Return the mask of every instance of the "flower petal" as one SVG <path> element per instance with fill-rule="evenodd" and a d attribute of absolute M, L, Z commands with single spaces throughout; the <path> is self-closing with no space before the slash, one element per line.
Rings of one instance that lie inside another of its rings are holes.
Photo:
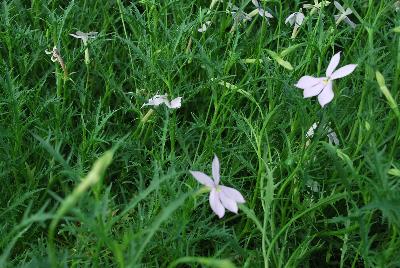
<path fill-rule="evenodd" d="M 200 183 L 207 186 L 214 188 L 215 186 L 215 185 L 212 179 L 207 175 L 201 172 L 197 171 L 189 171 L 196 180 Z"/>
<path fill-rule="evenodd" d="M 217 156 L 218 155 L 215 155 L 212 164 L 212 173 L 215 185 L 218 185 L 220 181 L 220 165 L 219 160 Z"/>
<path fill-rule="evenodd" d="M 261 6 L 258 0 L 252 0 L 253 5 L 257 7 L 258 8 L 262 7 Z"/>
<path fill-rule="evenodd" d="M 320 94 L 325 87 L 327 85 L 323 82 L 323 78 L 320 83 L 315 85 L 315 86 L 308 88 L 305 89 L 303 93 L 303 97 L 306 98 L 312 97 L 317 95 Z"/>
<path fill-rule="evenodd" d="M 210 193 L 209 200 L 210 205 L 215 214 L 217 214 L 219 218 L 221 218 L 223 217 L 225 213 L 225 209 L 220 200 L 219 195 L 215 188 L 213 188 Z"/>
<path fill-rule="evenodd" d="M 166 104 L 168 108 L 175 109 L 177 109 L 181 107 L 181 103 L 182 97 L 178 97 L 172 100 L 171 101 L 170 103 L 166 102 L 164 103 Z"/>
<path fill-rule="evenodd" d="M 323 107 L 327 104 L 332 101 L 334 97 L 334 93 L 332 88 L 333 86 L 332 80 L 331 82 L 330 80 L 328 83 L 322 91 L 321 94 L 318 95 L 318 100 L 321 106 Z"/>
<path fill-rule="evenodd" d="M 288 23 L 292 26 L 294 23 L 296 19 L 295 17 L 295 13 L 290 14 L 287 18 L 286 17 L 285 24 L 289 24 Z"/>
<path fill-rule="evenodd" d="M 272 14 L 271 14 L 267 11 L 261 8 L 258 8 L 258 12 L 260 16 L 267 18 L 274 18 Z"/>
<path fill-rule="evenodd" d="M 356 28 L 356 24 L 347 17 L 343 20 L 352 28 L 355 29 Z"/>
<path fill-rule="evenodd" d="M 340 142 L 338 138 L 336 133 L 330 128 L 328 128 L 328 134 L 327 134 L 329 142 L 335 144 L 337 146 L 341 145 L 340 144 Z"/>
<path fill-rule="evenodd" d="M 299 26 L 301 26 L 305 18 L 305 15 L 303 13 L 299 12 L 298 12 L 296 16 L 296 24 Z"/>
<path fill-rule="evenodd" d="M 306 138 L 312 138 L 314 135 L 316 128 L 317 130 L 318 125 L 319 124 L 315 122 L 309 129 L 306 134 Z"/>
<path fill-rule="evenodd" d="M 341 52 L 337 52 L 332 58 L 330 62 L 326 71 L 326 75 L 327 77 L 331 77 L 332 74 L 338 65 L 340 61 Z"/>
<path fill-rule="evenodd" d="M 238 211 L 238 207 L 235 201 L 227 196 L 222 190 L 219 194 L 220 200 L 223 206 L 230 211 L 234 213 L 237 213 Z"/>
<path fill-rule="evenodd" d="M 233 188 L 221 185 L 220 187 L 222 192 L 229 198 L 233 200 L 238 203 L 245 203 L 245 199 L 244 198 L 240 192 Z"/>
<path fill-rule="evenodd" d="M 345 11 L 341 4 L 336 1 L 334 1 L 334 4 L 337 9 L 342 13 L 345 13 Z"/>
<path fill-rule="evenodd" d="M 148 100 L 148 102 L 142 105 L 142 107 L 147 106 L 158 106 L 162 104 L 163 103 L 167 104 L 168 103 L 167 94 L 163 95 L 156 95 Z"/>
<path fill-rule="evenodd" d="M 351 64 L 344 66 L 335 71 L 331 76 L 331 80 L 333 80 L 341 78 L 346 76 L 350 74 L 354 71 L 357 66 L 357 64 Z"/>
<path fill-rule="evenodd" d="M 321 82 L 321 78 L 318 78 L 310 76 L 304 76 L 300 78 L 300 79 L 295 86 L 296 87 L 302 89 L 304 89 L 312 87 Z"/>

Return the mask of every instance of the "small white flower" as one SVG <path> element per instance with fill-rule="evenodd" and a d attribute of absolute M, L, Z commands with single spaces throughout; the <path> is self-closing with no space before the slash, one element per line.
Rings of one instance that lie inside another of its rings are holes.
<path fill-rule="evenodd" d="M 97 37 L 98 32 L 92 32 L 86 33 L 79 31 L 78 31 L 74 34 L 69 34 L 75 38 L 80 39 L 82 40 L 85 46 L 86 46 L 89 39 L 93 39 Z"/>
<path fill-rule="evenodd" d="M 294 39 L 297 35 L 299 27 L 301 26 L 304 21 L 305 17 L 303 13 L 301 8 L 298 12 L 293 13 L 286 18 L 285 23 L 286 24 L 290 24 L 290 26 L 294 26 L 291 38 Z"/>
<path fill-rule="evenodd" d="M 201 28 L 197 29 L 199 30 L 197 31 L 202 33 L 206 31 L 211 24 L 211 21 L 206 21 L 206 22 L 202 24 Z"/>
<path fill-rule="evenodd" d="M 261 17 L 265 17 L 267 20 L 268 22 L 268 18 L 274 18 L 273 15 L 268 12 L 269 11 L 264 10 L 258 0 L 252 0 L 253 5 L 257 8 L 250 13 L 249 14 L 250 17 L 254 17 L 257 14 L 261 16 Z"/>
<path fill-rule="evenodd" d="M 156 106 L 156 107 L 162 104 L 165 104 L 168 108 L 173 109 L 177 109 L 181 107 L 181 103 L 182 97 L 178 97 L 170 101 L 168 99 L 168 95 L 166 94 L 162 95 L 156 95 L 150 99 L 149 99 L 147 103 L 143 104 L 142 108 L 143 107 L 148 106 Z"/>
<path fill-rule="evenodd" d="M 303 13 L 301 8 L 299 12 L 295 12 L 288 16 L 285 21 L 285 24 L 290 24 L 290 26 L 297 25 L 297 26 L 301 26 L 303 22 L 305 17 Z"/>
<path fill-rule="evenodd" d="M 400 1 L 396 1 L 394 5 L 395 10 L 396 12 L 400 12 Z"/>
<path fill-rule="evenodd" d="M 336 133 L 333 130 L 333 129 L 328 126 L 324 127 L 324 128 L 327 132 L 327 136 L 330 144 L 333 144 L 339 147 L 340 143 Z M 317 123 L 313 123 L 311 127 L 309 129 L 306 134 L 306 138 L 308 138 L 309 139 L 306 144 L 307 147 L 310 143 L 310 139 L 314 136 L 316 128 L 317 130 L 319 123 L 320 122 L 315 122 Z"/>
<path fill-rule="evenodd" d="M 225 215 L 225 208 L 234 213 L 238 213 L 238 208 L 237 203 L 245 203 L 245 200 L 240 192 L 233 188 L 221 185 L 219 185 L 220 181 L 220 166 L 218 157 L 215 154 L 212 164 L 212 179 L 207 175 L 202 172 L 196 171 L 189 171 L 198 182 L 212 189 L 209 196 L 209 202 L 212 209 L 217 216 L 221 218 Z"/>
<path fill-rule="evenodd" d="M 354 29 L 356 26 L 356 24 L 349 19 L 348 16 L 349 15 L 353 13 L 353 12 L 350 8 L 344 9 L 339 2 L 335 1 L 334 2 L 335 8 L 339 10 L 340 14 L 336 15 L 334 15 L 336 23 L 337 26 L 341 21 L 343 21 L 349 25 L 350 27 Z"/>
<path fill-rule="evenodd" d="M 318 0 L 314 0 L 314 5 L 310 4 L 305 4 L 304 3 L 303 8 L 307 9 L 311 9 L 310 14 L 310 15 L 314 14 L 318 9 L 318 11 L 323 7 L 325 7 L 329 5 L 331 3 L 328 1 L 321 0 L 323 1 L 319 2 Z"/>
<path fill-rule="evenodd" d="M 79 31 L 78 31 L 74 34 L 69 34 L 73 37 L 79 39 L 81 39 L 84 45 L 85 49 L 85 64 L 89 64 L 90 62 L 89 50 L 87 46 L 88 42 L 89 39 L 93 39 L 97 37 L 98 32 L 92 32 L 86 33 Z"/>

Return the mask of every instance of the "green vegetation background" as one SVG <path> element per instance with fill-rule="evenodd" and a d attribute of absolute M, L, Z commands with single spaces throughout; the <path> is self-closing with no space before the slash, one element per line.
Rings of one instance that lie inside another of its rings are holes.
<path fill-rule="evenodd" d="M 176 0 L 109 1 L 87 0 L 75 1 L 3 0 L 0 8 L 0 267 L 49 267 L 51 259 L 62 267 L 234 267 L 400 267 L 400 152 L 399 148 L 400 118 L 396 103 L 389 103 L 377 84 L 375 72 L 380 71 L 395 102 L 399 100 L 400 58 L 400 34 L 392 31 L 400 22 L 400 14 L 394 10 L 394 1 L 343 1 L 355 11 L 352 18 L 359 26 L 353 31 L 343 23 L 336 27 L 333 16 L 336 12 L 333 4 L 306 20 L 295 40 L 290 40 L 291 28 L 283 23 L 286 17 L 301 7 L 300 1 L 269 1 L 263 3 L 275 17 L 268 25 L 260 16 L 230 32 L 233 18 L 225 12 L 227 3 L 219 4 L 211 14 L 205 14 L 210 1 Z M 206 194 L 198 194 L 199 185 L 187 172 L 189 168 L 210 173 L 212 154 L 217 154 L 221 160 L 222 183 L 240 190 L 247 200 L 237 215 L 229 213 L 220 221 L 211 211 Z M 342 64 L 357 63 L 358 67 L 353 74 L 335 83 L 335 99 L 323 110 L 315 99 L 302 99 L 302 92 L 293 86 L 302 75 L 323 75 L 331 55 L 343 50 Z M 183 97 L 183 107 L 175 111 L 160 107 L 149 113 L 141 104 L 157 93 Z M 310 145 L 306 146 L 305 132 L 316 121 L 330 125 L 342 142 L 337 148 L 328 143 L 325 130 L 320 127 Z M 77 31 L 99 31 L 99 36 L 89 44 L 91 63 L 87 66 L 83 62 L 84 47 L 68 34 Z M 60 68 L 43 51 L 58 46 L 69 73 L 65 80 Z M 113 161 L 101 162 L 86 176 L 95 161 L 113 147 Z M 271 50 L 292 65 L 294 70 L 285 69 L 271 58 Z M 213 20 L 210 29 L 203 35 L 196 30 L 207 19 Z M 78 185 L 93 175 L 99 181 L 78 189 Z M 252 2 L 244 0 L 235 4 L 251 12 Z M 261 63 L 245 64 L 243 59 L 262 59 Z M 219 81 L 229 82 L 237 87 L 223 87 Z"/>

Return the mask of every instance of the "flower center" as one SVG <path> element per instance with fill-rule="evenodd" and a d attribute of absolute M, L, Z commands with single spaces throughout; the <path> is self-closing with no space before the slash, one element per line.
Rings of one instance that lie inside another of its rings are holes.
<path fill-rule="evenodd" d="M 322 81 L 324 85 L 327 85 L 329 82 L 329 78 L 327 78 Z"/>
<path fill-rule="evenodd" d="M 216 186 L 216 190 L 217 192 L 221 192 L 222 190 L 220 186 L 218 186 L 220 185 Z"/>

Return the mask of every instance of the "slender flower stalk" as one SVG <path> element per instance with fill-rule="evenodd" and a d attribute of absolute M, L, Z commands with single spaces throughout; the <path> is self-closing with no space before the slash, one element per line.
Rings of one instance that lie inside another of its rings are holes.
<path fill-rule="evenodd" d="M 209 201 L 211 208 L 218 217 L 221 218 L 225 215 L 225 209 L 226 209 L 234 213 L 238 213 L 238 203 L 245 203 L 245 200 L 240 192 L 233 188 L 225 186 L 219 184 L 220 182 L 220 165 L 218 157 L 215 154 L 212 164 L 212 179 L 207 175 L 202 172 L 196 171 L 190 171 L 194 178 L 200 183 L 206 186 L 210 189 Z"/>

